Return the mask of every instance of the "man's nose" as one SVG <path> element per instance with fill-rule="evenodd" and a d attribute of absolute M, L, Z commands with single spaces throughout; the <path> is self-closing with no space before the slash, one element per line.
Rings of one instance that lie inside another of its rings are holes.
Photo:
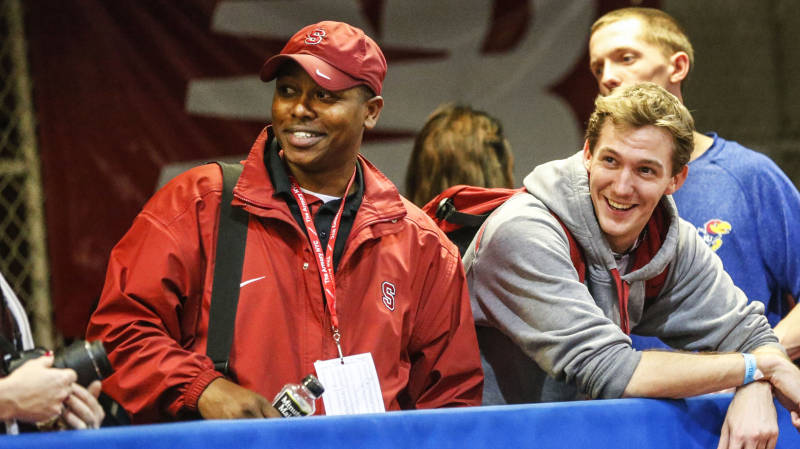
<path fill-rule="evenodd" d="M 310 100 L 307 95 L 299 95 L 291 106 L 291 112 L 294 117 L 302 118 L 305 117 L 313 117 L 314 113 L 313 108 L 310 103 Z"/>
<path fill-rule="evenodd" d="M 622 84 L 622 80 L 620 75 L 619 70 L 615 69 L 612 64 L 607 64 L 604 68 L 600 82 L 600 88 L 602 93 L 607 94 L 611 92 L 614 88 L 618 87 Z"/>
<path fill-rule="evenodd" d="M 633 175 L 628 169 L 622 169 L 618 174 L 612 185 L 612 189 L 615 194 L 622 196 L 626 196 L 630 195 L 633 191 Z"/>

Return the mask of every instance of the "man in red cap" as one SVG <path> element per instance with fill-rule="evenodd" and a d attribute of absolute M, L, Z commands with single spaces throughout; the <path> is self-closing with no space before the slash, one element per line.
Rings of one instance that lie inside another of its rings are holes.
<path fill-rule="evenodd" d="M 225 418 L 278 416 L 270 401 L 286 383 L 295 383 L 316 369 L 316 361 L 371 359 L 380 386 L 377 401 L 388 410 L 475 405 L 481 402 L 482 374 L 467 290 L 457 250 L 419 209 L 400 196 L 395 186 L 359 153 L 364 130 L 374 128 L 383 107 L 382 86 L 387 66 L 379 46 L 359 29 L 339 22 L 323 22 L 299 30 L 278 55 L 267 60 L 260 73 L 263 81 L 275 80 L 271 126 L 266 127 L 253 145 L 233 192 L 232 205 L 249 213 L 248 230 L 228 375 L 216 371 L 206 352 L 222 175 L 215 164 L 198 167 L 178 176 L 151 199 L 111 254 L 106 282 L 98 308 L 92 318 L 86 335 L 104 342 L 115 372 L 104 384 L 105 391 L 128 411 L 134 422 L 154 422 L 188 417 Z M 317 404 L 318 413 L 326 413 L 323 404 Z"/>

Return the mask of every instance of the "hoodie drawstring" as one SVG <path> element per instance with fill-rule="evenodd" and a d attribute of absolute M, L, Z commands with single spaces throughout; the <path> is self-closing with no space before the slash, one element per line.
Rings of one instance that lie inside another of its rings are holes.
<path fill-rule="evenodd" d="M 630 284 L 622 280 L 617 267 L 610 270 L 614 278 L 616 284 L 617 290 L 620 319 L 620 327 L 626 335 L 630 335 L 630 326 L 628 314 L 628 303 L 630 288 Z"/>

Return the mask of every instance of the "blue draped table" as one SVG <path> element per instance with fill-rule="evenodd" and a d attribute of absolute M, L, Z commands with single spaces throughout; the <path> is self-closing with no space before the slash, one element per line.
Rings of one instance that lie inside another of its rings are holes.
<path fill-rule="evenodd" d="M 259 448 L 413 448 L 622 448 L 646 449 L 651 448 L 716 448 L 719 432 L 731 394 L 705 396 L 683 400 L 629 399 L 415 411 L 353 416 L 260 420 L 204 421 L 108 428 L 92 431 L 78 431 L 0 436 L 0 448 L 150 449 Z M 800 435 L 792 426 L 788 412 L 777 404 L 780 429 L 778 448 L 800 448 Z"/>

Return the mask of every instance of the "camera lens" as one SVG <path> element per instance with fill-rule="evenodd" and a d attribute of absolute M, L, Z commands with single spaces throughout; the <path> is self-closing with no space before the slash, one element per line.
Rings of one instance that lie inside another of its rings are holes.
<path fill-rule="evenodd" d="M 78 377 L 77 381 L 80 385 L 87 386 L 94 380 L 101 380 L 108 376 L 112 371 L 111 365 L 107 357 L 105 350 L 100 341 L 89 342 L 80 340 L 75 342 L 56 355 L 54 362 L 54 367 L 61 368 L 68 368 L 72 369 L 77 373 Z"/>

